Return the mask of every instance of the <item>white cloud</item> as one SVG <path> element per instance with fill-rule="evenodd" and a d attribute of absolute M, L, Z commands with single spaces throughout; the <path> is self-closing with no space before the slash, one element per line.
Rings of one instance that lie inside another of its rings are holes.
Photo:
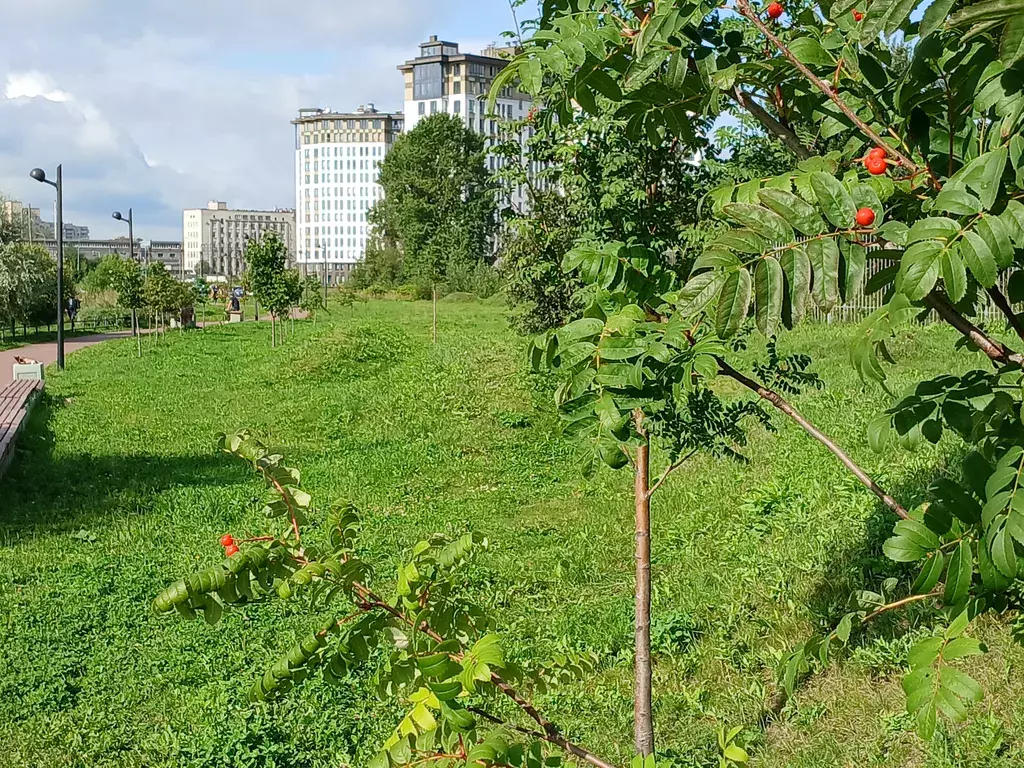
<path fill-rule="evenodd" d="M 402 107 L 402 79 L 395 66 L 416 54 L 416 45 L 431 34 L 466 42 L 466 50 L 475 50 L 496 39 L 508 24 L 507 0 L 311 0 L 287 5 L 275 0 L 182 0 L 175 3 L 97 0 L 0 0 L 0 148 L 0 192 L 49 208 L 48 192 L 26 177 L 28 168 L 64 165 L 68 221 L 89 225 L 97 237 L 121 234 L 109 211 L 134 206 L 140 237 L 180 238 L 181 209 L 219 198 L 237 206 L 270 207 L 293 205 L 293 118 L 301 106 L 328 106 L 344 110 L 371 101 L 384 110 Z"/>

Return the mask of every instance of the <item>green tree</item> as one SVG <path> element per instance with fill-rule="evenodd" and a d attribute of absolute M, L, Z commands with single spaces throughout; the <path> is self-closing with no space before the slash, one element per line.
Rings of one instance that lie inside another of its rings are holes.
<path fill-rule="evenodd" d="M 56 264 L 44 247 L 14 240 L 0 244 L 0 321 L 15 334 L 17 324 L 53 323 L 57 320 L 56 297 Z"/>
<path fill-rule="evenodd" d="M 109 266 L 112 288 L 117 294 L 118 305 L 131 312 L 132 329 L 137 341 L 137 352 L 140 357 L 142 352 L 141 337 L 141 330 L 138 318 L 138 313 L 145 305 L 145 300 L 143 292 L 144 278 L 139 264 L 136 260 L 122 258 L 115 255 L 110 256 L 117 261 L 110 261 Z"/>
<path fill-rule="evenodd" d="M 397 140 L 381 165 L 379 181 L 386 196 L 373 207 L 369 219 L 380 235 L 397 244 L 402 253 L 402 270 L 406 278 L 435 286 L 456 271 L 471 272 L 477 263 L 492 261 L 492 237 L 496 222 L 495 187 L 486 166 L 483 138 L 471 131 L 457 118 L 444 114 L 437 114 L 420 121 L 414 129 Z M 436 306 L 433 336 L 436 340 Z"/>
<path fill-rule="evenodd" d="M 142 289 L 142 295 L 144 303 L 154 314 L 158 331 L 165 327 L 168 313 L 179 312 L 185 299 L 183 287 L 170 273 L 162 262 L 154 262 L 147 267 Z M 189 289 L 189 297 L 192 295 Z"/>
<path fill-rule="evenodd" d="M 582 318 L 537 341 L 533 357 L 565 376 L 558 400 L 576 432 L 589 439 L 593 457 L 615 468 L 631 461 L 637 476 L 636 500 L 649 499 L 646 458 L 652 430 L 674 447 L 715 423 L 690 405 L 681 426 L 672 424 L 682 396 L 708 398 L 717 377 L 730 378 L 794 421 L 835 456 L 900 519 L 884 551 L 896 562 L 921 562 L 921 572 L 902 598 L 886 604 L 890 590 L 879 590 L 875 605 L 849 613 L 834 631 L 794 648 L 780 666 L 780 684 L 790 694 L 803 674 L 828 661 L 831 645 L 848 643 L 852 629 L 905 604 L 924 601 L 945 605 L 950 623 L 914 647 L 904 687 L 921 736 L 932 737 L 938 714 L 961 720 L 982 690 L 951 662 L 982 649 L 964 633 L 978 608 L 1004 606 L 1016 587 L 1024 532 L 1015 499 L 1024 460 L 1019 374 L 1024 357 L 982 329 L 977 320 L 986 301 L 1003 314 L 1009 329 L 1024 340 L 1024 324 L 1013 305 L 1024 299 L 1017 278 L 1024 233 L 1024 139 L 1020 134 L 1024 97 L 1020 84 L 1024 17 L 1018 4 L 987 0 L 964 6 L 952 0 L 927 4 L 919 22 L 909 20 L 919 3 L 872 2 L 859 11 L 849 2 L 772 9 L 769 19 L 747 0 L 736 0 L 725 17 L 716 4 L 624 3 L 615 14 L 574 0 L 547 0 L 535 39 L 494 84 L 495 94 L 517 75 L 534 94 L 553 81 L 560 95 L 548 99 L 550 119 L 571 122 L 575 107 L 622 122 L 631 140 L 659 145 L 669 137 L 698 146 L 700 125 L 730 103 L 743 110 L 801 159 L 795 169 L 712 192 L 712 209 L 727 228 L 702 251 L 682 288 L 666 278 L 662 255 L 636 238 L 597 242 L 572 250 L 564 263 L 594 289 L 594 300 Z M 954 432 L 968 445 L 963 477 L 943 477 L 932 487 L 932 505 L 908 511 L 778 393 L 805 380 L 806 356 L 780 359 L 772 343 L 768 362 L 748 376 L 730 362 L 731 345 L 748 319 L 770 340 L 799 321 L 812 301 L 825 311 L 865 290 L 882 293 L 885 305 L 865 321 L 851 357 L 866 381 L 886 382 L 887 339 L 902 321 L 931 310 L 989 358 L 995 369 L 923 382 L 872 425 L 869 440 L 883 450 L 896 435 L 904 445 Z M 648 689 L 643 691 L 641 606 L 638 599 L 636 748 L 646 755 L 654 749 Z M 869 248 L 884 267 L 866 280 Z M 898 32 L 911 48 L 893 50 L 885 41 Z M 677 465 L 671 450 L 664 478 Z"/>
<path fill-rule="evenodd" d="M 250 240 L 247 244 L 245 257 L 247 266 L 246 282 L 258 302 L 271 312 L 272 330 L 272 346 L 277 347 L 277 321 L 287 316 L 295 298 L 293 281 L 286 275 L 287 267 L 287 247 L 275 232 L 266 232 L 257 240 Z"/>
<path fill-rule="evenodd" d="M 354 289 L 365 289 L 375 285 L 393 288 L 405 282 L 405 277 L 402 253 L 394 241 L 389 238 L 374 234 L 369 238 L 363 261 L 356 266 L 348 281 Z"/>

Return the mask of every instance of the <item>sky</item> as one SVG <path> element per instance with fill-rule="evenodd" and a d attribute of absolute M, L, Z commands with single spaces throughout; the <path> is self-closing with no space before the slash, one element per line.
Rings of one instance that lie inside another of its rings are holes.
<path fill-rule="evenodd" d="M 111 219 L 111 211 L 133 209 L 137 238 L 181 240 L 182 210 L 220 199 L 234 208 L 294 207 L 294 132 L 290 123 L 301 107 L 326 107 L 345 112 L 372 101 L 381 111 L 402 109 L 403 81 L 395 66 L 417 55 L 417 46 L 432 34 L 461 44 L 463 51 L 479 51 L 513 26 L 508 0 L 297 0 L 0 0 L 0 195 L 40 207 L 43 219 L 52 220 L 53 189 L 28 178 L 30 169 L 41 166 L 51 178 L 58 162 L 63 165 L 65 221 L 90 227 L 93 239 L 124 236 L 125 226 Z"/>

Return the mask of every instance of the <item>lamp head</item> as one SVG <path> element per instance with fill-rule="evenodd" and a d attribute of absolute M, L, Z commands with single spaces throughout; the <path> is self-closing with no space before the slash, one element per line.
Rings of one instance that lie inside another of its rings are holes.
<path fill-rule="evenodd" d="M 39 168 L 34 168 L 30 173 L 31 178 L 35 179 L 36 181 L 45 183 L 47 181 L 45 171 Z"/>
<path fill-rule="evenodd" d="M 120 212 L 116 211 L 112 214 L 112 218 L 119 221 L 123 220 L 122 214 Z"/>

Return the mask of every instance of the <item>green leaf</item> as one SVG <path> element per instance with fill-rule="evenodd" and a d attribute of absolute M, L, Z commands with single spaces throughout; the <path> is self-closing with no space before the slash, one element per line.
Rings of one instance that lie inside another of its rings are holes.
<path fill-rule="evenodd" d="M 725 206 L 723 210 L 726 216 L 739 224 L 752 230 L 770 243 L 781 244 L 789 244 L 794 238 L 793 229 L 783 217 L 771 210 L 758 206 L 741 203 L 732 203 Z"/>
<path fill-rule="evenodd" d="M 931 556 L 927 558 L 923 567 L 919 575 L 912 585 L 911 590 L 912 594 L 927 594 L 933 590 L 941 577 L 945 563 L 945 559 L 942 551 L 935 551 Z"/>
<path fill-rule="evenodd" d="M 916 243 L 907 249 L 901 261 L 902 281 L 901 285 L 902 291 L 909 298 L 915 301 L 923 299 L 933 288 L 939 277 L 940 265 L 940 256 L 943 250 L 943 246 L 939 241 L 928 240 L 923 242 Z"/>
<path fill-rule="evenodd" d="M 734 334 L 741 326 L 748 313 L 752 290 L 751 278 L 747 269 L 739 269 L 728 276 L 721 291 L 716 318 L 716 329 L 720 338 L 727 338 Z"/>
<path fill-rule="evenodd" d="M 838 247 L 832 238 L 809 241 L 805 246 L 813 272 L 813 292 L 816 302 L 823 311 L 829 311 L 838 303 L 839 293 L 839 275 L 840 253 Z"/>
<path fill-rule="evenodd" d="M 1012 17 L 1004 28 L 1000 44 L 1000 59 L 1006 67 L 1011 67 L 1024 58 L 1024 13 Z"/>
<path fill-rule="evenodd" d="M 983 154 L 969 163 L 952 177 L 950 181 L 955 184 L 960 183 L 965 184 L 977 193 L 984 209 L 989 210 L 993 207 L 1001 184 L 1001 180 L 1008 156 L 1008 149 L 1004 146 L 993 151 Z"/>
<path fill-rule="evenodd" d="M 971 583 L 973 571 L 973 560 L 970 545 L 965 541 L 961 541 L 950 557 L 943 600 L 948 605 L 953 606 L 961 604 L 967 597 Z"/>
<path fill-rule="evenodd" d="M 890 438 L 892 429 L 891 424 L 891 417 L 888 413 L 884 413 L 875 418 L 868 424 L 867 435 L 869 445 L 875 453 L 882 453 L 888 445 Z"/>
<path fill-rule="evenodd" d="M 788 44 L 791 51 L 800 62 L 813 68 L 817 66 L 835 67 L 835 60 L 822 46 L 816 38 L 804 36 L 790 40 Z"/>
<path fill-rule="evenodd" d="M 980 641 L 971 637 L 959 636 L 947 643 L 942 652 L 943 660 L 947 662 L 966 657 L 980 655 L 984 653 L 984 647 Z"/>
<path fill-rule="evenodd" d="M 883 543 L 883 552 L 887 557 L 895 562 L 916 562 L 926 555 L 926 549 L 910 539 L 902 536 L 894 536 Z"/>
<path fill-rule="evenodd" d="M 989 247 L 997 265 L 1001 269 L 1005 269 L 1012 264 L 1014 256 L 1014 250 L 1008 233 L 1001 219 L 995 216 L 985 216 L 976 226 L 976 230 Z"/>
<path fill-rule="evenodd" d="M 1022 12 L 1020 0 L 983 0 L 965 7 L 960 10 L 950 18 L 950 25 L 955 27 L 972 25 L 980 22 L 991 21 L 1002 21 Z"/>
<path fill-rule="evenodd" d="M 1017 559 L 1013 539 L 1003 526 L 991 540 L 991 557 L 992 561 L 1001 574 L 1010 579 L 1017 577 Z M 984 542 L 978 545 L 984 547 Z"/>
<path fill-rule="evenodd" d="M 955 221 L 945 217 L 926 217 L 916 221 L 910 229 L 906 242 L 907 245 L 927 240 L 938 239 L 948 240 L 960 233 L 962 227 Z"/>
<path fill-rule="evenodd" d="M 774 257 L 759 259 L 754 276 L 756 313 L 755 320 L 758 328 L 763 335 L 770 338 L 775 336 L 781 319 L 783 302 L 784 284 L 784 274 L 780 264 Z"/>
<path fill-rule="evenodd" d="M 908 651 L 908 662 L 911 668 L 915 670 L 930 667 L 938 658 L 945 643 L 944 638 L 938 637 L 929 637 L 918 642 Z"/>
<path fill-rule="evenodd" d="M 768 243 L 756 233 L 747 229 L 734 229 L 722 233 L 712 242 L 711 247 L 722 247 L 742 253 L 753 254 L 760 254 L 768 248 Z"/>
<path fill-rule="evenodd" d="M 960 254 L 960 249 L 956 246 L 945 249 L 942 253 L 940 264 L 940 271 L 946 292 L 951 300 L 955 303 L 960 302 L 966 294 L 967 288 L 967 279 L 964 261 Z"/>
<path fill-rule="evenodd" d="M 812 270 L 805 246 L 801 246 L 784 251 L 781 258 L 781 265 L 788 284 L 789 296 L 789 321 L 790 326 L 798 324 L 805 314 L 807 302 L 810 293 L 812 277 Z"/>
<path fill-rule="evenodd" d="M 921 522 L 911 519 L 897 521 L 895 525 L 894 530 L 896 535 L 907 538 L 926 550 L 930 550 L 937 549 L 940 545 L 940 539 L 934 532 Z"/>
<path fill-rule="evenodd" d="M 700 313 L 719 295 L 728 275 L 721 272 L 703 272 L 690 279 L 680 293 L 679 300 L 679 308 L 682 315 L 687 317 Z"/>
<path fill-rule="evenodd" d="M 934 199 L 933 209 L 948 212 L 957 215 L 976 215 L 982 211 L 981 201 L 967 190 L 953 187 L 946 187 Z"/>
<path fill-rule="evenodd" d="M 836 228 L 847 229 L 852 228 L 855 223 L 856 210 L 851 196 L 845 185 L 830 174 L 820 171 L 811 174 L 811 186 L 816 198 L 826 217 Z"/>
<path fill-rule="evenodd" d="M 719 249 L 710 249 L 702 253 L 694 263 L 691 272 L 692 275 L 704 269 L 725 268 L 730 268 L 741 264 L 739 257 L 734 253 L 730 251 Z"/>
<path fill-rule="evenodd" d="M 996 285 L 998 271 L 995 259 L 989 247 L 983 238 L 972 230 L 966 230 L 964 234 L 964 240 L 960 249 L 962 255 L 973 276 L 982 287 L 990 288 Z"/>
<path fill-rule="evenodd" d="M 796 230 L 803 234 L 811 236 L 824 233 L 826 229 L 825 224 L 815 208 L 804 200 L 790 192 L 780 189 L 766 187 L 757 192 L 758 197 L 764 205 L 772 210 L 784 219 Z"/>
<path fill-rule="evenodd" d="M 950 10 L 956 0 L 936 0 L 926 9 L 919 28 L 919 34 L 922 39 L 930 35 L 944 26 Z"/>

